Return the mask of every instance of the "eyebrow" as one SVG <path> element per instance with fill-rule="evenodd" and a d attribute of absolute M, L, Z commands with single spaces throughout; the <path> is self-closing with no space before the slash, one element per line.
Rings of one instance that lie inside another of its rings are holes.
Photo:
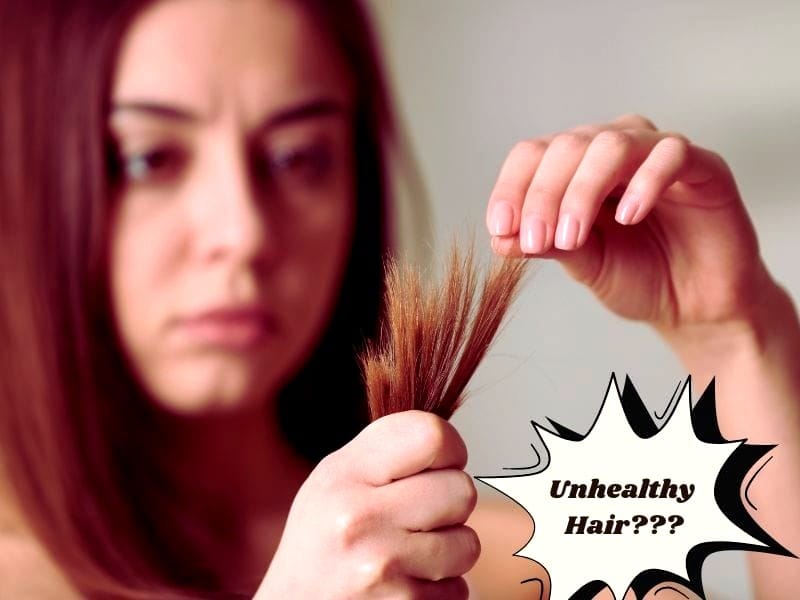
<path fill-rule="evenodd" d="M 344 114 L 347 110 L 342 103 L 332 98 L 323 97 L 281 109 L 268 117 L 257 129 L 263 131 L 286 125 L 311 118 L 322 117 L 331 115 Z M 129 112 L 141 113 L 159 118 L 189 123 L 201 122 L 203 117 L 190 110 L 179 106 L 151 101 L 133 100 L 115 103 L 112 107 L 112 113 Z"/>

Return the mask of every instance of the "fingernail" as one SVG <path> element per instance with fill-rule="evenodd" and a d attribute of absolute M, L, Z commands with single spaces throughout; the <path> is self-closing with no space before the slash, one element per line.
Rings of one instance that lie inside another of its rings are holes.
<path fill-rule="evenodd" d="M 617 222 L 624 225 L 628 225 L 632 223 L 638 208 L 638 203 L 632 199 L 623 199 L 618 206 L 615 217 Z"/>
<path fill-rule="evenodd" d="M 510 235 L 512 231 L 514 214 L 513 207 L 507 202 L 498 202 L 493 208 L 490 221 L 492 235 L 503 236 Z"/>
<path fill-rule="evenodd" d="M 577 245 L 580 224 L 576 218 L 568 214 L 565 214 L 560 217 L 556 233 L 556 237 L 555 244 L 557 248 L 565 250 L 573 250 Z"/>
<path fill-rule="evenodd" d="M 523 252 L 531 254 L 537 254 L 544 250 L 546 238 L 546 226 L 543 220 L 532 214 L 524 215 L 521 227 L 520 247 Z"/>

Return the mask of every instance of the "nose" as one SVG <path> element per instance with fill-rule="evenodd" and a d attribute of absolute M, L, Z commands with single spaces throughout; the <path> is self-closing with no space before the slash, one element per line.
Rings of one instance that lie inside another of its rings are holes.
<path fill-rule="evenodd" d="M 226 260 L 238 263 L 262 263 L 274 254 L 277 242 L 274 225 L 266 213 L 264 204 L 259 197 L 251 172 L 245 149 L 235 142 L 215 144 L 208 157 L 199 167 L 197 197 L 195 212 L 196 217 L 195 238 L 196 250 L 203 261 L 215 261 Z"/>

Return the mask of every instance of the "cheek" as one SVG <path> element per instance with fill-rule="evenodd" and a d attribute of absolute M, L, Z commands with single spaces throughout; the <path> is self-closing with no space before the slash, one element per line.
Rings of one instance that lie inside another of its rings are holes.
<path fill-rule="evenodd" d="M 142 377 L 160 360 L 161 349 L 157 343 L 171 302 L 170 294 L 174 287 L 174 275 L 182 250 L 182 236 L 174 218 L 162 211 L 147 210 L 147 204 L 136 201 L 122 202 L 112 222 L 111 231 L 109 268 L 112 305 L 115 323 L 126 355 L 134 369 Z"/>
<path fill-rule="evenodd" d="M 155 324 L 153 312 L 158 289 L 164 289 L 158 284 L 164 280 L 164 271 L 167 265 L 169 248 L 164 245 L 170 241 L 168 236 L 159 235 L 158 229 L 140 221 L 134 211 L 129 210 L 127 206 L 123 206 L 112 227 L 110 267 L 113 307 L 115 316 L 120 333 L 127 350 L 135 352 L 142 340 L 147 338 Z"/>
<path fill-rule="evenodd" d="M 349 195 L 334 206 L 322 206 L 313 211 L 309 211 L 302 227 L 298 227 L 287 249 L 289 257 L 282 272 L 281 285 L 289 312 L 288 318 L 296 341 L 303 347 L 302 354 L 307 355 L 317 341 L 332 314 L 341 286 L 351 246 L 355 219 L 353 198 Z"/>

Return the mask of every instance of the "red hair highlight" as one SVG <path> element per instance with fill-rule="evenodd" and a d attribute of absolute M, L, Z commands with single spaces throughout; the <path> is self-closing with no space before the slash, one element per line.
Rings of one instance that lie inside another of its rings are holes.
<path fill-rule="evenodd" d="M 447 419 L 463 403 L 466 386 L 488 350 L 504 318 L 519 289 L 528 261 L 524 259 L 495 259 L 478 294 L 478 275 L 472 243 L 463 255 L 454 241 L 451 248 L 443 285 L 425 284 L 418 268 L 392 260 L 388 262 L 383 324 L 378 344 L 369 344 L 360 357 L 370 412 L 373 420 L 390 413 L 413 409 L 426 410 Z"/>

